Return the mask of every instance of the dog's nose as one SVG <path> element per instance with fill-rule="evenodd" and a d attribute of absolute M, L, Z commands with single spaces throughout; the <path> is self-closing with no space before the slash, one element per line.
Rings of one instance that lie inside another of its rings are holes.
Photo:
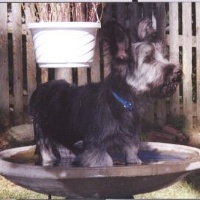
<path fill-rule="evenodd" d="M 178 82 L 176 81 L 180 82 L 182 78 L 182 70 L 180 69 L 174 71 L 174 77 L 176 78 L 173 78 L 173 81 Z"/>
<path fill-rule="evenodd" d="M 182 76 L 182 71 L 179 67 L 179 69 L 174 70 L 174 74 L 177 76 Z"/>
<path fill-rule="evenodd" d="M 182 70 L 179 70 L 175 72 L 177 76 L 182 76 Z"/>

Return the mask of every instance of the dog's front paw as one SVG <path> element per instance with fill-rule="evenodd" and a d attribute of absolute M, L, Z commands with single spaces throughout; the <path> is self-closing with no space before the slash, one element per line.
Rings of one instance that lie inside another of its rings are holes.
<path fill-rule="evenodd" d="M 138 165 L 139 165 L 143 162 L 139 159 L 138 154 L 139 145 L 130 145 L 128 146 L 127 146 L 124 148 L 126 157 L 126 164 L 131 165 L 131 164 Z"/>
<path fill-rule="evenodd" d="M 129 165 L 141 165 L 142 163 L 142 162 L 138 157 L 134 157 L 136 158 L 126 159 L 126 164 Z"/>

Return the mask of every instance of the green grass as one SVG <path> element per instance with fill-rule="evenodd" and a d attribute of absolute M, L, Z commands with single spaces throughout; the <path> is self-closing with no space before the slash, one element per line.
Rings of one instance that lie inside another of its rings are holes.
<path fill-rule="evenodd" d="M 176 183 L 171 186 L 154 192 L 143 194 L 135 195 L 134 198 L 137 199 L 195 199 L 200 198 L 200 192 L 196 188 L 195 190 L 196 184 L 194 184 L 194 181 L 188 181 L 184 180 Z M 23 188 L 12 183 L 1 176 L 0 177 L 0 199 L 48 199 L 48 195 L 44 194 L 40 194 Z M 196 179 L 194 178 L 196 177 L 192 176 L 192 180 Z M 53 197 L 53 199 L 57 198 L 59 197 Z"/>
<path fill-rule="evenodd" d="M 17 185 L 5 179 L 4 177 L 0 176 L 0 199 L 48 199 L 48 195 L 44 194 L 37 193 L 30 190 L 28 190 Z M 59 198 L 57 197 L 52 197 L 55 198 Z"/>
<path fill-rule="evenodd" d="M 155 192 L 148 193 L 136 195 L 134 196 L 136 200 L 137 199 L 195 199 L 200 198 L 200 191 L 198 191 L 194 188 L 192 184 L 187 184 L 189 183 L 183 180 L 184 181 L 180 181 L 174 184 L 173 185 L 163 189 L 155 191 Z"/>

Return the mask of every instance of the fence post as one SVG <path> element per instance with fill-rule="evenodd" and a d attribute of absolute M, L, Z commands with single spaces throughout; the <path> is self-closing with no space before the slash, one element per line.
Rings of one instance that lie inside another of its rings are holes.
<path fill-rule="evenodd" d="M 0 101 L 0 124 L 2 124 L 6 126 L 9 125 L 9 86 L 8 67 L 8 39 L 7 34 L 8 36 L 7 25 L 7 3 L 1 3 L 0 10 L 0 54 L 0 78 L 1 82 L 0 85 L 0 92 L 1 96 Z"/>

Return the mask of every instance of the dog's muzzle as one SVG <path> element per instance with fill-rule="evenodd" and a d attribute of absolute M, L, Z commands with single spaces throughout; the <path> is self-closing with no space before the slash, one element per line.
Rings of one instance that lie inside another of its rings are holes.
<path fill-rule="evenodd" d="M 162 93 L 164 96 L 167 95 L 173 94 L 175 92 L 178 85 L 181 82 L 182 78 L 182 70 L 179 69 L 179 70 L 174 71 L 173 74 L 172 78 L 169 79 L 165 82 L 164 83 L 161 88 L 162 89 Z"/>
<path fill-rule="evenodd" d="M 172 78 L 172 82 L 181 82 L 182 78 L 182 70 L 179 70 L 174 73 L 174 77 Z"/>

